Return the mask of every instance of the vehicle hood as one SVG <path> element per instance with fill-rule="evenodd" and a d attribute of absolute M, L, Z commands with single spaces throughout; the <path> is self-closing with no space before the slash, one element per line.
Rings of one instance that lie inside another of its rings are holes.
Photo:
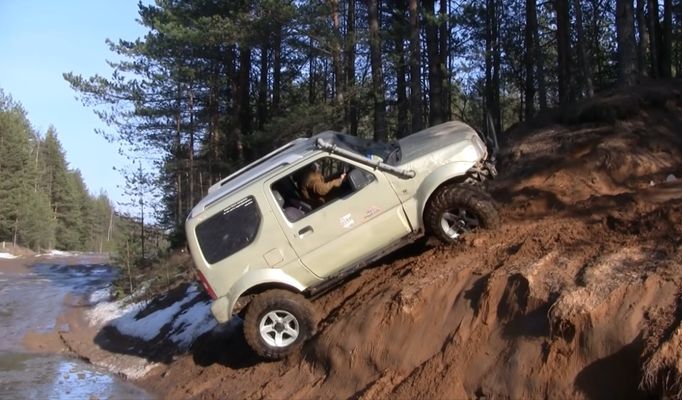
<path fill-rule="evenodd" d="M 408 136 L 398 141 L 401 149 L 401 157 L 397 166 L 407 169 L 412 169 L 418 172 L 426 170 L 431 170 L 443 164 L 451 162 L 476 162 L 487 157 L 486 147 L 476 132 L 469 126 L 461 122 L 451 121 L 427 129 Z"/>

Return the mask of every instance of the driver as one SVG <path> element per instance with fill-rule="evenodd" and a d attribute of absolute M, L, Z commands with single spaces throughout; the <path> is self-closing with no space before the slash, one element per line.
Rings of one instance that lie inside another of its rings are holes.
<path fill-rule="evenodd" d="M 326 179 L 321 172 L 321 166 L 316 162 L 311 164 L 302 181 L 301 188 L 302 198 L 313 207 L 318 207 L 324 204 L 329 200 L 328 195 L 333 189 L 341 186 L 347 174 L 344 171 L 337 179 L 326 180 Z"/>

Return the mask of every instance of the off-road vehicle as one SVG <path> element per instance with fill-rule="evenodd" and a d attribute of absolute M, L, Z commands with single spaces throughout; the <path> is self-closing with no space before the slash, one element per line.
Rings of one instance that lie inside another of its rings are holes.
<path fill-rule="evenodd" d="M 211 310 L 215 318 L 222 324 L 238 313 L 243 316 L 245 340 L 260 355 L 267 358 L 280 358 L 296 349 L 315 332 L 317 322 L 316 313 L 309 298 L 331 287 L 358 269 L 425 234 L 431 234 L 445 242 L 453 242 L 466 232 L 495 225 L 499 220 L 492 199 L 476 184 L 495 174 L 494 166 L 488 158 L 489 150 L 483 140 L 472 128 L 461 122 L 448 122 L 416 133 L 392 143 L 380 143 L 331 131 L 292 141 L 213 185 L 206 196 L 193 208 L 186 222 L 188 245 L 202 283 L 213 300 Z M 322 204 L 310 205 L 302 194 L 302 181 L 312 165 L 328 179 L 344 177 L 339 186 L 330 192 Z"/>

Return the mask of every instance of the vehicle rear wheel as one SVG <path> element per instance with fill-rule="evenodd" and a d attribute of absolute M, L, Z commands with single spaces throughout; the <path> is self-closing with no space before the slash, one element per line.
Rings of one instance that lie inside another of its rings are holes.
<path fill-rule="evenodd" d="M 313 305 L 302 296 L 285 290 L 273 289 L 256 296 L 248 305 L 244 321 L 244 332 L 246 341 L 255 352 L 264 358 L 273 359 L 280 359 L 298 349 L 302 343 L 314 334 L 317 326 L 317 320 Z"/>
<path fill-rule="evenodd" d="M 483 228 L 495 228 L 499 223 L 499 217 L 492 198 L 486 193 L 474 187 L 461 185 L 457 186 L 446 186 L 441 188 L 435 193 L 427 206 L 424 215 L 424 222 L 428 232 L 432 234 L 445 243 L 452 243 L 456 241 L 464 234 Z"/>

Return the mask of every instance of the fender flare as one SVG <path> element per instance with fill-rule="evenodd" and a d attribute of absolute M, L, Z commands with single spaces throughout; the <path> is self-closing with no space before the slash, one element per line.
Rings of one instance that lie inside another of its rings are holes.
<path fill-rule="evenodd" d="M 211 306 L 211 310 L 215 318 L 220 322 L 226 322 L 231 318 L 234 307 L 238 299 L 249 290 L 260 285 L 271 284 L 276 287 L 286 287 L 297 292 L 301 292 L 306 289 L 306 286 L 280 269 L 266 268 L 262 269 L 255 269 L 250 271 L 245 274 L 236 282 L 232 286 L 226 295 L 215 300 Z"/>
<path fill-rule="evenodd" d="M 420 225 L 423 226 L 423 214 L 427 204 L 434 192 L 445 183 L 460 178 L 463 182 L 467 177 L 467 172 L 477 164 L 477 162 L 467 161 L 456 161 L 440 166 L 430 173 L 422 182 L 417 190 L 416 196 L 418 200 L 417 210 L 420 221 Z"/>

